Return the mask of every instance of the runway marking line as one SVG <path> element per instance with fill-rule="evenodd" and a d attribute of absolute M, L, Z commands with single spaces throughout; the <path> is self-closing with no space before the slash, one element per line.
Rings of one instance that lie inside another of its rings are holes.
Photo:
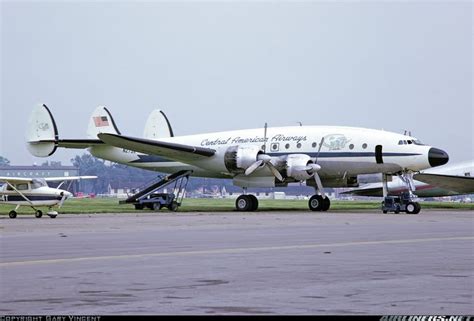
<path fill-rule="evenodd" d="M 431 238 L 396 240 L 369 241 L 351 242 L 334 243 L 320 244 L 294 245 L 282 246 L 256 247 L 244 248 L 232 248 L 205 250 L 169 252 L 153 253 L 135 254 L 121 255 L 99 256 L 68 258 L 48 259 L 38 260 L 16 261 L 0 263 L 0 268 L 5 267 L 10 267 L 26 265 L 63 263 L 87 261 L 100 260 L 127 259 L 132 259 L 152 257 L 177 256 L 205 255 L 212 254 L 227 254 L 251 252 L 282 250 L 289 250 L 312 249 L 327 247 L 339 247 L 365 245 L 397 244 L 418 243 L 427 242 L 446 241 L 469 240 L 474 240 L 474 236 L 464 236 L 462 237 Z"/>

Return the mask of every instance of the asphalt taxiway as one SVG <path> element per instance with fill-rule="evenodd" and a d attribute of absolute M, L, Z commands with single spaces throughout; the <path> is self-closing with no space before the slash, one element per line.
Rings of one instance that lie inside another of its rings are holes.
<path fill-rule="evenodd" d="M 474 314 L 474 211 L 423 211 L 419 215 L 368 213 L 323 213 L 261 212 L 249 214 L 231 213 L 163 213 L 140 212 L 127 214 L 63 215 L 55 219 L 20 216 L 14 220 L 0 216 L 0 314 L 298 314 Z"/>

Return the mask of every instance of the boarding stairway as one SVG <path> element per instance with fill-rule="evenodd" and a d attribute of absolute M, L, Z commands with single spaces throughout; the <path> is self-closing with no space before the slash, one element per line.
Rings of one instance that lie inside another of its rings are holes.
<path fill-rule="evenodd" d="M 163 207 L 167 207 L 171 210 L 176 211 L 181 204 L 184 197 L 184 193 L 190 176 L 193 171 L 191 170 L 182 170 L 175 173 L 162 177 L 157 178 L 140 188 L 138 192 L 130 196 L 125 200 L 119 201 L 119 204 L 134 204 L 136 209 L 142 209 L 145 207 L 152 209 L 158 210 Z M 158 194 L 156 191 L 174 183 L 173 189 L 173 193 L 163 194 L 164 193 Z"/>

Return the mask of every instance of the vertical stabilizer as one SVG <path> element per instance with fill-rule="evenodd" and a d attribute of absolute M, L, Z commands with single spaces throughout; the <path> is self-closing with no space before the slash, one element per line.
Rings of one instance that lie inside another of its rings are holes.
<path fill-rule="evenodd" d="M 144 131 L 144 138 L 151 139 L 156 139 L 163 138 L 174 137 L 173 131 L 168 119 L 162 110 L 157 109 L 152 111 L 147 120 Z"/>
<path fill-rule="evenodd" d="M 97 134 L 102 133 L 120 134 L 120 133 L 111 114 L 107 108 L 103 106 L 100 106 L 95 109 L 90 118 L 87 133 L 88 138 L 93 139 L 97 139 Z"/>
<path fill-rule="evenodd" d="M 58 132 L 56 124 L 52 115 L 48 107 L 44 104 L 40 104 L 35 107 L 30 115 L 26 132 L 26 136 L 27 148 L 33 156 L 42 157 L 46 157 L 52 155 L 57 149 L 56 143 L 58 139 Z"/>

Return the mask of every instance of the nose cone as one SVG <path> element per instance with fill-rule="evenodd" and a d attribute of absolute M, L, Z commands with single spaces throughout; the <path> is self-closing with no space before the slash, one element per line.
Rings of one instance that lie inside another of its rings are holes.
<path fill-rule="evenodd" d="M 444 151 L 436 148 L 432 148 L 429 150 L 428 157 L 429 163 L 431 167 L 434 167 L 443 165 L 447 163 L 449 159 L 449 158 L 448 154 Z"/>

